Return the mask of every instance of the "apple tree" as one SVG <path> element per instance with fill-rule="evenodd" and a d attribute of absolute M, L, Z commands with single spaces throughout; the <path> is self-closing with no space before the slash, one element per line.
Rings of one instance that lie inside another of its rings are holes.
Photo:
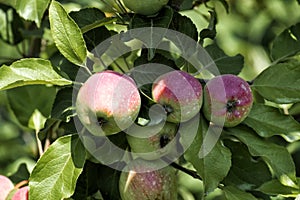
<path fill-rule="evenodd" d="M 299 0 L 250 1 L 210 0 L 31 0 L 14 1 L 0 0 L 0 175 L 0 199 L 58 200 L 63 199 L 135 200 L 172 200 L 176 199 L 189 200 L 300 200 L 300 4 Z"/>

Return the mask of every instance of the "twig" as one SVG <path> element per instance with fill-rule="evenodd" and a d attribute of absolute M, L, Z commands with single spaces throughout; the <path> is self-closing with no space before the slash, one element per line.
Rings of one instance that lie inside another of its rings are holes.
<path fill-rule="evenodd" d="M 177 169 L 193 177 L 194 178 L 198 179 L 202 181 L 202 179 L 198 174 L 197 172 L 186 168 L 174 162 L 172 162 L 168 159 L 164 157 L 163 156 L 162 160 L 168 163 L 170 163 L 170 167 L 171 166 L 176 169 Z"/>
<path fill-rule="evenodd" d="M 14 188 L 17 189 L 18 189 L 28 184 L 28 180 L 24 180 L 16 184 Z"/>

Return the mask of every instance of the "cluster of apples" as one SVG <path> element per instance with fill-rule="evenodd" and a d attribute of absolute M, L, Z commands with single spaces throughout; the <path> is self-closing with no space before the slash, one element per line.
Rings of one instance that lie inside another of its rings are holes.
<path fill-rule="evenodd" d="M 12 182 L 8 177 L 1 175 L 0 176 L 0 200 L 28 200 L 28 196 L 29 188 L 30 187 L 26 186 L 19 188 L 15 188 L 14 184 Z"/>
<path fill-rule="evenodd" d="M 166 115 L 166 121 L 156 125 L 143 127 L 142 132 L 135 123 L 141 108 L 141 98 L 139 90 L 134 80 L 128 75 L 109 70 L 92 74 L 80 89 L 78 93 L 76 104 L 77 113 L 80 120 L 83 124 L 93 135 L 100 136 L 107 136 L 123 131 L 127 133 L 127 139 L 132 152 L 141 155 L 126 167 L 130 169 L 122 172 L 120 182 L 120 189 L 122 200 L 132 199 L 176 199 L 175 196 L 169 198 L 165 196 L 166 187 L 172 190 L 167 192 L 175 195 L 174 190 L 176 183 L 175 172 L 168 166 L 158 170 L 152 167 L 156 160 L 166 155 L 176 148 L 176 141 L 172 140 L 175 138 L 179 124 L 190 120 L 198 114 L 202 108 L 205 117 L 213 124 L 217 126 L 233 127 L 242 122 L 247 116 L 251 109 L 253 101 L 252 93 L 249 84 L 245 81 L 237 76 L 229 74 L 217 76 L 208 81 L 205 85 L 203 90 L 200 81 L 188 73 L 180 70 L 176 70 L 163 74 L 156 79 L 152 85 L 152 101 L 162 107 Z M 137 169 L 145 168 L 150 167 L 146 172 L 137 172 Z M 139 137 L 139 133 L 149 135 L 149 137 Z"/>
<path fill-rule="evenodd" d="M 223 127 L 232 127 L 238 125 L 247 117 L 251 109 L 253 101 L 252 93 L 249 84 L 237 76 L 228 74 L 217 76 L 208 81 L 203 88 L 199 80 L 188 73 L 179 70 L 175 70 L 161 75 L 152 84 L 152 101 L 155 105 L 159 105 L 156 114 L 161 116 L 161 110 L 165 118 L 162 122 L 141 127 L 134 123 L 139 115 L 142 104 L 140 93 L 135 82 L 130 76 L 107 70 L 93 75 L 86 81 L 79 91 L 76 104 L 78 117 L 83 124 L 94 136 L 108 136 L 123 131 L 127 133 L 126 135 L 130 150 L 136 157 L 125 167 L 120 176 L 119 189 L 122 200 L 172 200 L 177 199 L 176 171 L 169 166 L 158 168 L 159 164 L 163 157 L 177 151 L 177 135 L 179 124 L 190 120 L 203 111 L 205 118 L 214 125 Z M 142 1 L 122 0 L 125 6 L 135 13 L 151 17 L 156 15 L 162 7 L 168 4 L 169 0 L 146 0 Z"/>
<path fill-rule="evenodd" d="M 253 101 L 252 91 L 248 83 L 240 77 L 229 74 L 214 77 L 205 84 L 204 89 L 198 80 L 188 73 L 180 70 L 174 70 L 158 77 L 154 82 L 152 86 L 152 97 L 154 102 L 162 106 L 167 116 L 165 126 L 170 129 L 175 124 L 188 121 L 198 114 L 203 104 L 203 112 L 206 118 L 214 124 L 229 127 L 235 126 L 242 122 L 248 115 L 251 109 Z M 76 103 L 76 109 L 79 119 L 88 130 L 93 134 L 97 136 L 106 136 L 114 134 L 129 128 L 134 122 L 138 116 L 141 106 L 141 100 L 140 93 L 133 79 L 128 75 L 108 70 L 91 75 L 79 90 Z"/>

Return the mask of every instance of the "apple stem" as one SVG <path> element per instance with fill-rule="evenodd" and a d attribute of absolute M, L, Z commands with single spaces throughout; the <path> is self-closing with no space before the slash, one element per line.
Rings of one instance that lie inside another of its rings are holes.
<path fill-rule="evenodd" d="M 155 103 L 151 97 L 150 97 L 140 89 L 139 88 L 139 92 L 143 95 L 149 100 L 154 103 Z"/>
<path fill-rule="evenodd" d="M 42 143 L 39 138 L 38 135 L 39 131 L 36 131 L 35 135 L 38 149 L 39 154 L 40 158 L 43 154 L 45 152 L 43 150 Z"/>
<path fill-rule="evenodd" d="M 87 64 L 79 66 L 86 70 L 86 72 L 90 75 L 92 75 L 92 73 L 90 69 L 85 65 Z"/>
<path fill-rule="evenodd" d="M 18 189 L 28 184 L 28 180 L 24 180 L 18 183 L 13 187 L 16 189 Z"/>
<path fill-rule="evenodd" d="M 126 9 L 120 0 L 117 0 L 117 4 L 118 6 L 122 11 L 124 13 L 128 14 Z"/>

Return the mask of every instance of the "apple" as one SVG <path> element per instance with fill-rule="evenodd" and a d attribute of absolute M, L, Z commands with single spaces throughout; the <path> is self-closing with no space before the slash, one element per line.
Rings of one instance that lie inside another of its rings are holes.
<path fill-rule="evenodd" d="M 149 160 L 153 160 L 158 159 L 170 153 L 174 150 L 176 150 L 176 137 L 175 139 L 177 133 L 178 125 L 173 123 L 168 122 L 164 123 L 164 122 L 159 124 L 150 126 L 138 127 L 133 126 L 127 130 L 127 140 L 132 152 L 133 152 L 138 156 L 144 159 Z"/>
<path fill-rule="evenodd" d="M 224 125 L 224 127 L 233 127 L 237 125 L 243 121 L 248 115 L 252 107 L 253 101 L 253 97 L 251 89 L 249 84 L 244 80 L 238 76 L 229 74 L 217 76 L 208 81 L 204 88 L 204 101 L 203 110 L 205 117 L 213 123 L 217 125 Z"/>
<path fill-rule="evenodd" d="M 135 83 L 128 75 L 122 74 L 109 70 L 97 73 L 96 73 L 89 77 L 87 80 L 79 90 L 76 103 L 76 109 L 79 119 L 82 123 L 93 135 L 100 136 L 111 135 L 119 132 L 129 127 L 137 117 L 141 106 L 141 100 L 139 92 Z"/>
<path fill-rule="evenodd" d="M 1 175 L 0 176 L 0 200 L 5 200 L 10 191 L 13 190 L 14 186 L 14 185 L 8 177 Z"/>
<path fill-rule="evenodd" d="M 28 200 L 29 196 L 28 198 L 29 194 L 28 195 L 29 191 L 29 186 L 24 186 L 26 187 L 23 187 L 17 190 L 14 194 L 11 200 Z"/>
<path fill-rule="evenodd" d="M 175 123 L 178 123 L 187 121 L 194 117 L 200 111 L 202 104 L 202 86 L 198 80 L 188 73 L 180 70 L 175 70 L 162 75 L 157 78 L 154 82 L 152 88 L 152 96 L 154 101 L 164 107 L 167 114 L 167 121 Z"/>
<path fill-rule="evenodd" d="M 126 168 L 126 171 L 122 171 L 119 182 L 119 187 L 121 198 L 123 200 L 173 200 L 177 199 L 177 190 L 176 171 L 172 167 L 168 166 L 158 169 L 159 162 L 158 160 L 152 161 L 148 161 L 140 159 L 137 159 L 130 162 Z"/>
<path fill-rule="evenodd" d="M 124 5 L 129 9 L 134 12 L 139 14 L 146 15 L 153 15 L 157 13 L 161 8 L 167 4 L 169 0 L 142 0 L 144 1 L 138 0 L 123 0 Z"/>

